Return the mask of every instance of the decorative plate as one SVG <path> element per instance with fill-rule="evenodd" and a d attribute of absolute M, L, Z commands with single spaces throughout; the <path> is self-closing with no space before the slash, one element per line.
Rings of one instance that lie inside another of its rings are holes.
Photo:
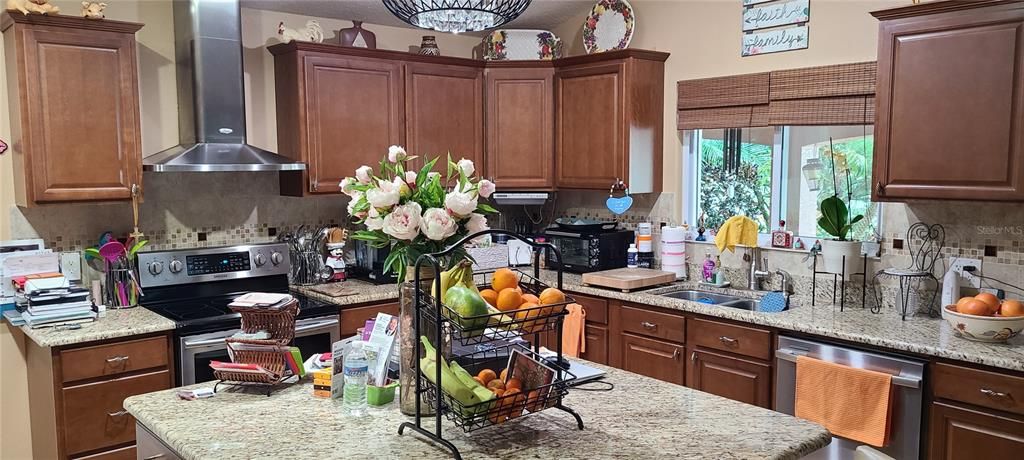
<path fill-rule="evenodd" d="M 627 48 L 631 40 L 635 26 L 635 17 L 630 4 L 625 0 L 599 0 L 592 9 L 583 26 L 583 41 L 587 53 L 591 54 Z"/>
<path fill-rule="evenodd" d="M 500 30 L 493 32 L 484 38 L 484 59 L 489 60 L 549 60 L 561 57 L 562 44 L 560 39 L 551 32 L 544 30 Z"/>

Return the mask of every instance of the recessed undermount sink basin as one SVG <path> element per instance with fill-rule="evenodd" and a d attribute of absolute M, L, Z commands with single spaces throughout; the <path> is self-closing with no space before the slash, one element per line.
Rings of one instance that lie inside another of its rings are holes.
<path fill-rule="evenodd" d="M 661 294 L 662 296 L 676 299 L 685 300 L 708 304 L 747 310 L 752 310 L 756 309 L 757 304 L 756 300 L 729 295 L 689 289 Z"/>

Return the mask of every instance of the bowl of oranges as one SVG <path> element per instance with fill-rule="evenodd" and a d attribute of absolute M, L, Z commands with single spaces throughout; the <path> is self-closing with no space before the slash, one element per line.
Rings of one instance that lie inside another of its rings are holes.
<path fill-rule="evenodd" d="M 972 297 L 963 297 L 954 305 L 947 305 L 942 310 L 942 316 L 951 326 L 955 336 L 971 340 L 986 342 L 1004 342 L 1013 337 L 1017 336 L 1024 328 L 1024 304 L 1021 300 L 1009 299 L 1000 301 L 996 296 L 990 293 L 982 293 Z"/>

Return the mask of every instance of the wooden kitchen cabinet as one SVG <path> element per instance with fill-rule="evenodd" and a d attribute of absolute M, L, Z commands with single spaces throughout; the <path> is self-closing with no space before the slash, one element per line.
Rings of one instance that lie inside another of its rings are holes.
<path fill-rule="evenodd" d="M 16 203 L 21 206 L 60 202 L 127 200 L 131 198 L 133 185 L 141 186 L 142 170 L 138 80 L 135 33 L 144 25 L 110 20 L 99 21 L 69 16 L 24 15 L 0 12 L 0 27 L 3 31 L 7 74 Z"/>
<path fill-rule="evenodd" d="M 665 381 L 681 385 L 685 384 L 685 377 L 686 367 L 684 359 L 685 350 L 682 345 L 664 341 L 646 338 L 623 332 L 619 337 L 621 349 L 622 363 L 621 368 L 628 371 Z"/>
<path fill-rule="evenodd" d="M 744 359 L 690 345 L 687 349 L 689 361 L 686 373 L 686 386 L 702 391 L 738 401 L 767 408 L 772 408 L 772 369 L 770 364 L 749 359 Z"/>
<path fill-rule="evenodd" d="M 483 68 L 460 65 L 413 62 L 405 64 L 406 138 L 406 148 L 410 154 L 420 156 L 417 164 L 421 165 L 433 158 L 440 157 L 438 170 L 445 170 L 444 163 L 449 152 L 454 162 L 462 158 L 473 160 L 480 175 L 485 171 L 484 148 L 484 129 Z"/>
<path fill-rule="evenodd" d="M 1024 4 L 1017 2 L 985 1 L 972 2 L 940 1 L 873 13 L 880 21 L 872 200 L 941 199 L 1024 201 L 1024 77 L 1024 41 L 1020 38 L 1024 23 Z"/>
<path fill-rule="evenodd" d="M 343 177 L 352 177 L 359 166 L 368 165 L 376 170 L 381 158 L 385 156 L 390 145 L 404 144 L 404 87 L 402 75 L 402 62 L 358 55 L 342 55 L 319 51 L 317 47 L 301 48 L 292 43 L 269 47 L 275 58 L 275 66 L 278 142 L 278 153 L 295 160 L 307 163 L 307 171 L 281 173 L 281 194 L 292 196 L 340 192 L 339 183 Z"/>
<path fill-rule="evenodd" d="M 487 129 L 486 161 L 488 176 L 504 190 L 511 189 L 544 190 L 552 189 L 554 184 L 554 109 L 553 88 L 554 68 L 549 66 L 537 67 L 499 67 L 486 69 L 485 74 L 487 109 L 486 123 Z"/>
<path fill-rule="evenodd" d="M 664 62 L 669 54 L 637 50 L 614 54 L 572 57 L 558 61 L 554 82 L 555 100 L 555 158 L 556 184 L 558 188 L 608 190 L 617 179 L 625 180 L 632 193 L 661 192 L 662 142 L 664 107 Z"/>
<path fill-rule="evenodd" d="M 1024 449 L 1024 418 L 1017 416 L 1007 415 L 975 409 L 957 404 L 936 401 L 931 404 L 931 431 L 929 443 L 929 458 L 936 460 L 964 460 L 980 458 L 1019 458 Z"/>
<path fill-rule="evenodd" d="M 387 302 L 383 303 L 368 305 L 351 308 L 344 308 L 341 310 L 340 333 L 343 338 L 349 337 L 357 333 L 357 329 L 364 327 L 367 320 L 376 318 L 378 313 L 385 313 L 394 316 L 399 316 L 400 312 L 400 304 L 397 302 Z"/>

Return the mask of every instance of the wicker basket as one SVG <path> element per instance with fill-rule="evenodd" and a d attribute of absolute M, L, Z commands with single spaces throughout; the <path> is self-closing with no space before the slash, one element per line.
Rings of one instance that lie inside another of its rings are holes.
<path fill-rule="evenodd" d="M 298 301 L 294 300 L 280 309 L 271 309 L 256 307 L 231 307 L 232 310 L 241 314 L 242 332 L 251 333 L 266 331 L 270 334 L 270 338 L 265 340 L 238 339 L 230 338 L 226 339 L 227 346 L 232 349 L 233 362 L 258 365 L 269 371 L 273 375 L 257 374 L 224 370 L 214 370 L 214 376 L 222 381 L 267 384 L 276 385 L 289 376 L 283 350 L 276 348 L 288 346 L 292 342 L 295 332 L 295 319 L 299 312 Z M 234 348 L 233 344 L 275 347 L 274 351 L 239 350 Z"/>
<path fill-rule="evenodd" d="M 267 331 L 270 335 L 270 339 L 254 342 L 274 342 L 280 345 L 289 345 L 293 339 L 295 332 L 295 319 L 299 312 L 298 300 L 292 300 L 289 304 L 279 309 L 270 309 L 258 307 L 231 307 L 232 310 L 241 314 L 241 328 L 244 333 L 254 333 L 260 331 Z"/>

